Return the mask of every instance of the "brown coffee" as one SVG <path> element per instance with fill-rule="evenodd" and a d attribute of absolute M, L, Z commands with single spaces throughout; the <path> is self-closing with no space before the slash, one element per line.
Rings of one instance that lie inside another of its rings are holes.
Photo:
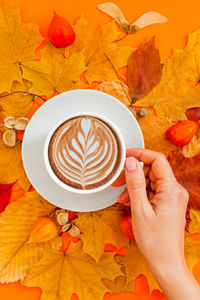
<path fill-rule="evenodd" d="M 58 127 L 53 134 L 49 143 L 48 154 L 50 164 L 53 171 L 58 178 L 68 186 L 78 189 L 93 189 L 103 185 L 111 179 L 114 175 L 119 166 L 122 152 L 121 146 L 118 135 L 115 132 L 111 126 L 99 118 L 87 115 L 89 116 L 80 116 L 67 120 Z"/>

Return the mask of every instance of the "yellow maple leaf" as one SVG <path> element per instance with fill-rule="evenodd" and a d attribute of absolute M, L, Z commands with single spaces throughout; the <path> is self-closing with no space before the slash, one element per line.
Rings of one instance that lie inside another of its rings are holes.
<path fill-rule="evenodd" d="M 44 255 L 40 261 L 34 265 L 32 269 L 29 272 L 23 283 L 27 286 L 40 286 L 43 292 L 40 300 L 68 300 L 74 292 L 77 294 L 80 300 L 86 300 L 102 299 L 105 292 L 108 291 L 101 279 L 108 277 L 112 279 L 121 274 L 119 266 L 114 260 L 112 253 L 105 253 L 101 258 L 98 264 L 87 254 L 82 252 L 82 243 L 80 240 L 77 244 L 73 243 L 72 242 L 68 250 L 65 254 L 56 251 L 50 250 L 45 251 Z"/>
<path fill-rule="evenodd" d="M 10 91 L 10 89 L 14 80 L 21 81 L 22 77 L 21 68 L 21 63 L 29 61 L 32 61 L 36 58 L 35 51 L 41 42 L 42 38 L 39 32 L 39 29 L 37 25 L 28 23 L 22 23 L 21 17 L 19 9 L 11 9 L 0 3 L 0 45 L 1 43 L 0 52 L 0 67 L 1 71 L 0 78 L 0 92 Z"/>
<path fill-rule="evenodd" d="M 83 242 L 83 251 L 90 255 L 97 261 L 98 261 L 104 251 L 105 244 L 109 243 L 114 245 L 119 248 L 119 247 L 127 245 L 128 241 L 127 237 L 122 233 L 120 227 L 120 223 L 121 217 L 125 215 L 125 209 L 123 205 L 116 204 L 108 208 L 101 210 L 92 212 L 84 213 L 79 213 L 76 220 L 76 224 L 79 228 L 81 232 L 81 238 Z"/>
<path fill-rule="evenodd" d="M 22 162 L 21 153 L 21 142 L 18 140 L 15 147 L 9 147 L 4 144 L 2 137 L 2 133 L 0 133 L 0 181 L 2 184 L 6 184 L 17 181 L 22 188 L 27 191 L 30 187 L 30 183 L 25 173 Z"/>
<path fill-rule="evenodd" d="M 183 155 L 187 158 L 193 157 L 200 153 L 200 138 L 197 138 L 195 135 L 192 140 L 189 144 L 184 146 L 182 150 Z"/>
<path fill-rule="evenodd" d="M 192 269 L 195 265 L 196 264 L 200 262 L 200 241 L 194 240 L 188 237 L 186 237 L 185 240 L 185 256 L 186 262 L 190 269 L 192 270 Z"/>
<path fill-rule="evenodd" d="M 190 234 L 196 233 L 200 233 L 200 214 L 199 210 L 196 210 L 191 208 L 189 212 L 190 216 L 190 221 L 188 230 Z"/>
<path fill-rule="evenodd" d="M 127 61 L 129 57 L 133 50 L 131 47 L 125 46 L 120 46 L 115 42 L 119 34 L 114 21 L 110 22 L 106 24 L 102 24 L 95 30 L 90 29 L 86 20 L 82 16 L 77 22 L 74 27 L 76 34 L 76 39 L 74 43 L 70 46 L 66 48 L 65 53 L 66 56 L 69 56 L 72 52 L 84 50 L 85 56 L 85 63 L 87 68 L 85 74 L 90 84 L 93 81 L 107 81 L 118 80 L 114 70 L 111 64 L 112 63 L 116 70 L 123 66 L 127 65 Z"/>
<path fill-rule="evenodd" d="M 39 61 L 27 62 L 22 63 L 23 75 L 24 78 L 34 83 L 29 91 L 37 94 L 42 95 L 51 96 L 54 91 L 58 91 L 60 93 L 69 90 L 80 88 L 84 86 L 80 79 L 81 73 L 85 70 L 84 57 L 83 51 L 72 53 L 69 57 L 65 58 L 63 54 L 63 49 L 54 47 L 49 41 L 41 51 L 41 58 Z"/>
<path fill-rule="evenodd" d="M 131 241 L 129 247 L 127 247 L 127 251 L 123 261 L 124 266 L 125 266 L 127 278 L 128 282 L 130 282 L 135 279 L 135 278 L 141 274 L 145 275 L 146 276 L 151 290 L 156 289 L 160 289 L 160 288 L 153 275 L 144 257 L 139 250 L 134 242 Z"/>
<path fill-rule="evenodd" d="M 139 119 L 138 121 L 142 131 L 144 137 L 145 147 L 152 150 L 156 151 L 160 151 L 166 153 L 168 153 L 176 149 L 176 146 L 172 144 L 169 140 L 166 139 L 165 134 L 166 130 L 175 123 L 171 122 L 168 118 L 160 118 L 156 116 L 155 115 L 152 110 L 149 110 L 147 115 L 144 117 Z"/>
<path fill-rule="evenodd" d="M 60 243 L 58 237 L 48 242 L 35 244 L 33 243 L 27 244 L 29 237 L 31 228 L 33 224 L 40 216 L 45 216 L 56 208 L 46 201 L 36 192 L 29 192 L 16 201 L 7 206 L 0 219 L 0 282 L 16 281 L 16 280 L 24 278 L 28 270 L 34 263 L 42 257 L 41 248 L 58 248 Z"/>
<path fill-rule="evenodd" d="M 123 292 L 133 292 L 134 290 L 134 281 L 129 282 L 129 284 L 127 281 L 127 277 L 125 276 L 119 276 L 115 278 L 113 282 L 112 280 L 106 278 L 102 279 L 102 281 L 107 288 L 108 288 L 111 293 L 113 293 L 117 294 Z"/>
<path fill-rule="evenodd" d="M 113 96 L 123 103 L 124 105 L 129 106 L 130 106 L 131 102 L 131 100 L 128 94 L 128 87 L 124 84 L 121 82 L 111 81 L 107 81 L 100 84 L 96 87 L 96 90 L 110 94 L 112 96 Z"/>
<path fill-rule="evenodd" d="M 1 98 L 1 96 L 4 96 L 8 93 L 3 93 L 0 97 L 0 112 L 5 116 L 13 116 L 16 118 L 26 116 L 30 110 L 33 102 L 34 96 L 29 94 L 21 93 L 14 94 L 6 96 Z M 24 79 L 22 79 L 22 83 L 17 81 L 14 81 L 11 88 L 11 93 L 14 92 L 19 91 L 23 91 L 25 92 L 29 90 L 32 85 L 31 83 Z"/>
<path fill-rule="evenodd" d="M 186 119 L 185 112 L 187 108 L 195 107 L 199 105 L 200 99 L 200 88 L 199 84 L 200 74 L 200 51 L 199 47 L 190 48 L 186 47 L 185 49 L 181 50 L 175 50 L 174 54 L 168 60 L 165 64 L 163 68 L 161 80 L 159 84 L 145 97 L 137 102 L 137 105 L 142 106 L 154 106 L 156 112 L 159 117 L 167 117 L 175 122 Z"/>

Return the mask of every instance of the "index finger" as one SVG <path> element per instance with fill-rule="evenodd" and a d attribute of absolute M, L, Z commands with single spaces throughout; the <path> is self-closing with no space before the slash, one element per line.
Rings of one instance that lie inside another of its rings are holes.
<path fill-rule="evenodd" d="M 150 150 L 146 149 L 136 148 L 130 148 L 132 149 L 127 149 L 126 154 L 127 157 L 133 156 L 134 157 L 148 165 L 151 165 L 153 173 L 155 174 L 156 179 L 164 179 L 169 180 L 170 178 L 174 178 L 175 180 L 175 177 L 169 163 L 164 155 L 164 154 Z"/>

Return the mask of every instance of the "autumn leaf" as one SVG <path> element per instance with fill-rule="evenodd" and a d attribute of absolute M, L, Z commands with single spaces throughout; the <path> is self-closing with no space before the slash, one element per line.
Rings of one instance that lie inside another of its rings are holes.
<path fill-rule="evenodd" d="M 76 220 L 76 224 L 79 228 L 81 232 L 81 239 L 83 242 L 83 251 L 88 254 L 92 256 L 97 262 L 104 251 L 105 244 L 112 244 L 119 248 L 119 247 L 127 245 L 128 240 L 123 234 L 120 229 L 120 222 L 121 218 L 125 213 L 125 209 L 123 205 L 116 204 L 108 208 L 101 210 L 92 212 L 84 213 L 79 213 Z"/>
<path fill-rule="evenodd" d="M 105 253 L 100 259 L 98 264 L 87 254 L 82 252 L 82 242 L 80 241 L 77 243 L 71 243 L 69 249 L 65 254 L 50 250 L 45 251 L 44 255 L 40 261 L 33 266 L 30 270 L 23 283 L 27 286 L 40 286 L 43 292 L 42 295 L 41 300 L 59 299 L 68 300 L 74 292 L 77 294 L 80 300 L 85 300 L 102 299 L 104 294 L 107 290 L 101 280 L 103 278 L 109 278 L 113 279 L 117 276 L 121 274 L 119 266 L 113 259 L 113 254 L 109 253 Z"/>
<path fill-rule="evenodd" d="M 195 240 L 195 236 L 193 235 L 198 234 L 200 237 L 200 211 L 195 209 L 190 208 L 192 209 L 189 210 L 189 214 L 190 220 L 188 228 L 189 235 L 190 239 L 192 234 Z"/>
<path fill-rule="evenodd" d="M 149 110 L 147 116 L 138 120 L 141 129 L 143 134 L 144 138 L 145 147 L 152 150 L 161 152 L 168 153 L 176 149 L 176 146 L 171 143 L 170 142 L 170 141 L 166 139 L 165 134 L 166 130 L 168 130 L 174 123 L 169 119 L 165 118 L 161 118 L 155 115 L 152 110 Z"/>
<path fill-rule="evenodd" d="M 142 274 L 146 276 L 151 290 L 156 289 L 160 289 L 145 259 L 139 250 L 134 242 L 130 241 L 129 246 L 128 248 L 127 246 L 127 251 L 123 261 L 124 266 L 125 266 L 128 283 L 135 279 L 138 275 Z"/>
<path fill-rule="evenodd" d="M 180 150 L 170 154 L 168 159 L 171 166 L 178 182 L 186 188 L 189 193 L 190 198 L 189 199 L 189 206 L 195 209 L 200 209 L 200 184 L 199 186 L 200 178 L 200 156 L 199 154 L 191 158 L 185 158 L 181 152 Z"/>
<path fill-rule="evenodd" d="M 0 184 L 0 213 L 4 211 L 9 202 L 10 196 L 11 196 L 12 188 L 15 183 L 14 181 L 14 183 L 6 184 Z"/>
<path fill-rule="evenodd" d="M 186 47 L 185 49 L 179 50 L 175 50 L 173 55 L 168 59 L 163 68 L 161 80 L 159 84 L 145 97 L 137 102 L 137 105 L 142 106 L 153 106 L 156 112 L 159 117 L 166 117 L 170 119 L 175 122 L 186 119 L 185 111 L 189 108 L 198 107 L 200 99 L 199 93 L 200 89 L 198 82 L 200 77 L 200 53 L 199 49 L 200 43 L 200 38 L 198 41 L 198 47 L 190 48 Z"/>
<path fill-rule="evenodd" d="M 200 107 L 193 107 L 195 108 L 190 108 L 186 110 L 185 114 L 188 120 L 196 121 L 196 122 L 200 120 Z"/>
<path fill-rule="evenodd" d="M 137 50 L 133 52 L 128 61 L 128 69 L 127 78 L 129 89 L 129 94 L 132 100 L 134 101 L 142 98 L 148 94 L 159 82 L 161 78 L 162 70 L 163 66 L 160 61 L 159 51 L 155 47 L 155 41 L 153 37 L 151 40 L 139 46 Z"/>
<path fill-rule="evenodd" d="M 18 93 L 10 95 L 8 93 L 4 93 L 0 95 L 0 111 L 4 116 L 13 116 L 17 118 L 19 117 L 26 116 L 29 112 L 31 108 L 33 102 L 34 96 L 29 94 L 23 93 Z M 11 88 L 11 93 L 19 91 L 23 91 L 25 92 L 29 90 L 32 85 L 28 80 L 22 79 L 22 83 L 17 81 L 14 81 Z M 8 96 L 4 97 L 1 98 L 1 96 L 6 96 L 4 95 L 8 94 Z"/>
<path fill-rule="evenodd" d="M 21 82 L 22 78 L 21 68 L 21 64 L 25 62 L 32 61 L 36 58 L 35 52 L 36 48 L 41 44 L 42 38 L 39 32 L 38 26 L 34 24 L 26 23 L 22 23 L 20 12 L 18 9 L 11 9 L 1 3 L 0 6 L 0 45 L 1 43 L 0 52 L 0 67 L 1 71 L 0 80 L 0 92 L 10 91 L 12 84 L 14 80 Z"/>
<path fill-rule="evenodd" d="M 116 98 L 124 104 L 124 105 L 129 106 L 130 106 L 131 102 L 131 100 L 128 94 L 128 87 L 124 84 L 121 82 L 111 81 L 107 81 L 100 84 L 96 87 L 96 90 L 107 93 Z"/>
<path fill-rule="evenodd" d="M 25 276 L 30 267 L 42 257 L 41 248 L 49 249 L 50 247 L 59 249 L 60 239 L 56 238 L 46 243 L 27 243 L 30 234 L 30 230 L 34 222 L 41 216 L 47 215 L 47 214 L 55 209 L 55 207 L 46 201 L 36 192 L 28 192 L 22 197 L 7 206 L 6 210 L 2 213 L 2 217 L 0 219 L 0 282 L 6 282 L 15 281 L 19 279 L 24 279 Z"/>
<path fill-rule="evenodd" d="M 185 240 L 185 256 L 186 262 L 190 269 L 192 270 L 195 265 L 196 264 L 200 262 L 200 241 L 194 240 L 188 237 L 186 237 Z"/>
<path fill-rule="evenodd" d="M 116 294 L 124 292 L 133 292 L 134 290 L 134 281 L 132 281 L 128 283 L 127 281 L 127 277 L 125 276 L 117 276 L 113 281 L 109 279 L 106 278 L 102 279 L 103 284 L 108 288 L 111 293 L 115 293 Z"/>
<path fill-rule="evenodd" d="M 90 84 L 93 81 L 119 81 L 114 70 L 113 67 L 117 70 L 121 67 L 127 65 L 127 61 L 129 57 L 133 50 L 131 47 L 125 46 L 121 46 L 117 45 L 116 41 L 119 34 L 114 21 L 106 24 L 99 25 L 99 27 L 95 30 L 90 29 L 86 20 L 82 16 L 77 22 L 74 27 L 76 35 L 76 39 L 74 43 L 70 46 L 66 48 L 65 52 L 66 58 L 72 53 L 76 51 L 84 51 L 85 57 L 85 61 L 86 67 L 85 74 Z"/>
<path fill-rule="evenodd" d="M 3 184 L 8 184 L 12 182 L 18 181 L 18 183 L 21 187 L 27 191 L 31 185 L 25 173 L 22 162 L 21 153 L 21 142 L 18 140 L 15 147 L 12 148 L 5 145 L 2 138 L 2 133 L 0 133 L 0 182 Z"/>
<path fill-rule="evenodd" d="M 192 140 L 189 144 L 184 146 L 182 150 L 183 155 L 187 158 L 193 157 L 200 153 L 200 138 L 197 138 L 195 135 Z"/>
<path fill-rule="evenodd" d="M 41 59 L 38 61 L 28 62 L 22 63 L 23 75 L 24 78 L 32 82 L 33 84 L 29 91 L 30 92 L 35 93 L 39 95 L 45 95 L 48 97 L 52 95 L 56 91 L 60 93 L 70 90 L 80 88 L 85 85 L 80 81 L 80 77 L 81 73 L 85 70 L 84 60 L 84 56 L 83 51 L 73 53 L 68 57 L 64 59 L 63 53 L 63 49 L 56 48 L 52 46 L 49 41 L 41 51 Z"/>

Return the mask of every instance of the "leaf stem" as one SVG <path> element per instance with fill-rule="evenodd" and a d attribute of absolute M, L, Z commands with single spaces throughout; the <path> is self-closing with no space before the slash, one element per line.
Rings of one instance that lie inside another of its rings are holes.
<path fill-rule="evenodd" d="M 34 93 L 33 93 L 26 91 L 14 91 L 16 92 L 12 92 L 5 95 L 0 95 L 0 98 L 6 97 L 14 94 L 20 93 L 29 94 L 39 98 L 45 101 L 47 100 L 41 96 Z"/>
<path fill-rule="evenodd" d="M 117 72 L 117 71 L 114 66 L 112 62 L 105 52 L 104 51 L 104 55 L 107 59 L 111 65 L 119 81 L 124 92 L 126 96 L 130 103 L 131 100 L 129 96 L 128 95 L 125 90 L 122 82 Z"/>

